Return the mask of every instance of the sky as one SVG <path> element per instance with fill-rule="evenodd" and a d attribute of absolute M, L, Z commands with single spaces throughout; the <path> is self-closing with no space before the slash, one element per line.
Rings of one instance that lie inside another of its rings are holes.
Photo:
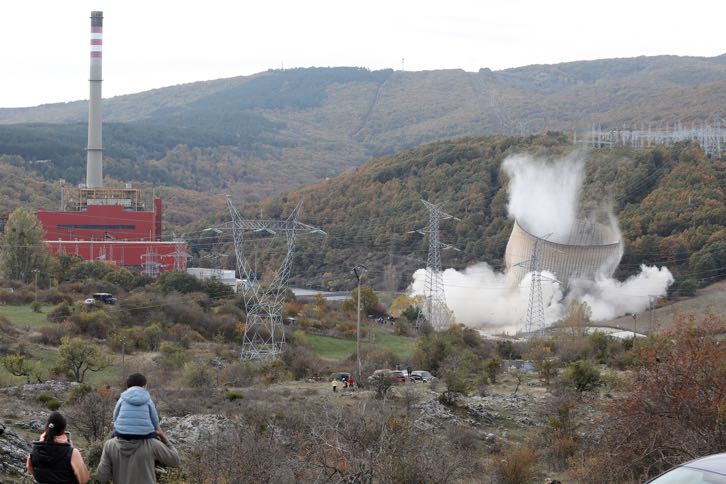
<path fill-rule="evenodd" d="M 660 54 L 710 56 L 726 53 L 723 30 L 726 2 L 719 0 L 609 0 L 605 2 L 565 0 L 374 0 L 357 1 L 299 0 L 194 1 L 136 0 L 29 0 L 4 2 L 0 10 L 0 107 L 20 107 L 88 98 L 90 11 L 104 11 L 103 54 L 104 98 L 190 82 L 253 74 L 272 68 L 347 66 L 413 71 L 460 68 L 470 72 L 485 67 L 495 70 L 532 64 L 548 64 L 580 60 Z"/>

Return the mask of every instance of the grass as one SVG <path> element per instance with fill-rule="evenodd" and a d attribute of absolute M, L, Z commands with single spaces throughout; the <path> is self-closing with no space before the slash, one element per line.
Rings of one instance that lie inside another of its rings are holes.
<path fill-rule="evenodd" d="M 384 329 L 373 327 L 373 343 L 368 343 L 367 338 L 361 341 L 362 348 L 373 348 L 390 350 L 399 358 L 403 360 L 409 360 L 415 348 L 416 342 L 415 338 L 394 335 Z M 355 352 L 356 344 L 355 340 L 351 340 L 325 336 L 307 334 L 306 338 L 309 342 L 319 357 L 326 359 L 340 359 L 348 357 Z"/>
<path fill-rule="evenodd" d="M 41 306 L 41 312 L 35 312 L 32 310 L 30 305 L 0 305 L 0 315 L 5 316 L 11 323 L 20 328 L 37 328 L 48 324 L 47 317 L 47 310 L 51 307 L 47 305 Z"/>

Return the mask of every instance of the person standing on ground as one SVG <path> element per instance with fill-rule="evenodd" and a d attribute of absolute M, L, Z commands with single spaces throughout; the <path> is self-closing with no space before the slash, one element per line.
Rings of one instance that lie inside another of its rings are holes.
<path fill-rule="evenodd" d="M 119 437 L 113 437 L 105 442 L 99 465 L 96 471 L 96 479 L 102 483 L 106 483 L 112 480 L 114 484 L 156 484 L 155 470 L 155 460 L 163 465 L 174 467 L 180 465 L 180 458 L 178 453 L 168 440 L 163 431 L 157 429 L 156 434 L 157 438 L 149 439 L 127 439 Z"/>
<path fill-rule="evenodd" d="M 74 448 L 70 439 L 70 433 L 66 433 L 67 422 L 64 416 L 58 412 L 52 412 L 49 416 L 45 425 L 45 430 L 38 441 L 33 443 L 32 451 L 27 460 L 26 467 L 29 473 L 34 476 L 36 483 L 73 483 L 86 484 L 90 478 L 88 469 L 78 449 Z"/>
<path fill-rule="evenodd" d="M 337 378 L 333 378 L 332 382 L 332 387 L 334 394 L 337 390 L 338 381 Z"/>

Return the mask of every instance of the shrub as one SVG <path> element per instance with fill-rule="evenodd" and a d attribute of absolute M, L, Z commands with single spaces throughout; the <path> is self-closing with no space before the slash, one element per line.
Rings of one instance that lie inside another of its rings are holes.
<path fill-rule="evenodd" d="M 58 324 L 52 324 L 40 327 L 38 331 L 39 335 L 34 337 L 35 341 L 45 345 L 58 346 L 61 344 L 61 339 L 66 336 L 71 336 L 79 334 L 79 330 L 75 324 L 69 321 Z"/>
<path fill-rule="evenodd" d="M 502 484 L 519 484 L 529 482 L 533 477 L 533 467 L 537 460 L 537 456 L 535 452 L 527 446 L 520 448 L 510 448 L 505 450 L 495 457 L 494 466 L 495 472 L 499 478 Z"/>
<path fill-rule="evenodd" d="M 47 316 L 47 320 L 50 322 L 61 322 L 72 314 L 72 307 L 69 303 L 64 301 L 55 305 L 48 311 Z"/>
<path fill-rule="evenodd" d="M 47 394 L 41 394 L 35 399 L 38 401 L 44 403 L 49 410 L 53 411 L 57 410 L 61 407 L 62 403 L 55 397 L 51 395 Z"/>
<path fill-rule="evenodd" d="M 601 376 L 599 370 L 589 361 L 582 360 L 569 364 L 562 377 L 564 382 L 569 384 L 574 387 L 577 391 L 582 392 L 589 391 L 593 389 L 601 383 Z"/>
<path fill-rule="evenodd" d="M 242 393 L 237 391 L 226 389 L 224 395 L 226 399 L 230 401 L 234 401 L 239 399 L 243 399 L 244 397 Z"/>
<path fill-rule="evenodd" d="M 184 364 L 182 379 L 185 385 L 192 388 L 207 388 L 213 386 L 214 373 L 212 369 L 209 365 L 199 362 L 189 362 Z"/>
<path fill-rule="evenodd" d="M 182 367 L 188 361 L 189 357 L 185 349 L 172 343 L 165 342 L 160 345 L 159 351 L 160 353 L 160 358 L 159 363 L 162 368 L 167 369 L 173 369 Z"/>

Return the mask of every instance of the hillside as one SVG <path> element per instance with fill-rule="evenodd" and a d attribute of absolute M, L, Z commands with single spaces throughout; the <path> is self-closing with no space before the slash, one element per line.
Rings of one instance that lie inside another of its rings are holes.
<path fill-rule="evenodd" d="M 295 283 L 328 289 L 345 289 L 354 286 L 348 270 L 357 263 L 368 266 L 367 281 L 378 289 L 396 290 L 408 286 L 414 271 L 425 266 L 429 240 L 410 232 L 428 225 L 428 213 L 419 199 L 423 198 L 436 203 L 447 201 L 444 210 L 462 220 L 441 222 L 441 239 L 462 251 L 442 253 L 444 266 L 462 269 L 482 260 L 499 269 L 513 223 L 507 212 L 507 177 L 501 170 L 501 162 L 511 154 L 525 153 L 553 157 L 570 153 L 572 148 L 563 134 L 550 133 L 541 136 L 467 138 L 424 145 L 395 155 L 373 159 L 351 173 L 273 198 L 259 205 L 248 205 L 244 211 L 249 218 L 286 216 L 300 197 L 305 197 L 302 220 L 325 230 L 328 235 L 322 242 L 317 238 L 300 239 L 295 264 Z M 685 144 L 669 148 L 598 150 L 584 153 L 586 174 L 582 193 L 583 211 L 604 202 L 612 207 L 619 220 L 625 243 L 625 253 L 616 276 L 623 278 L 637 272 L 642 263 L 668 266 L 678 280 L 671 290 L 687 295 L 697 287 L 726 277 L 726 162 L 706 158 L 697 146 Z M 190 241 L 193 250 L 209 250 L 210 240 L 202 237 Z M 251 248 L 256 257 L 263 258 L 265 244 L 254 244 Z M 227 216 L 221 213 L 215 221 L 223 221 Z"/>
<path fill-rule="evenodd" d="M 416 72 L 372 71 L 356 68 L 318 68 L 269 71 L 252 76 L 194 83 L 112 98 L 104 101 L 106 174 L 118 180 L 150 183 L 218 193 L 230 192 L 239 200 L 256 200 L 343 173 L 372 157 L 389 154 L 423 143 L 457 136 L 534 133 L 549 130 L 586 129 L 592 122 L 614 127 L 629 124 L 702 121 L 726 109 L 726 56 L 710 58 L 659 56 L 532 66 L 496 71 L 484 69 L 474 73 L 455 70 Z M 86 102 L 79 101 L 28 108 L 0 109 L 0 154 L 23 156 L 27 168 L 50 180 L 64 178 L 71 183 L 81 182 L 84 175 Z M 49 160 L 41 164 L 29 164 L 34 160 Z"/>

